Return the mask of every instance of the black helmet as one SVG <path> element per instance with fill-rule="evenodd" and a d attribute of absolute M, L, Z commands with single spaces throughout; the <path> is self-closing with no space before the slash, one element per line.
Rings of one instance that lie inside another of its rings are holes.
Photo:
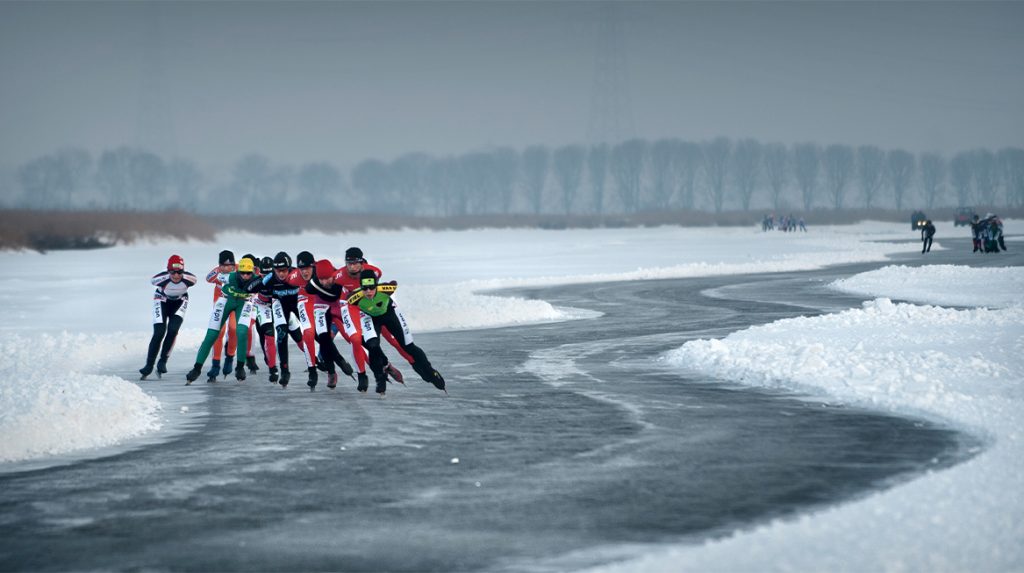
<path fill-rule="evenodd" d="M 297 255 L 296 260 L 296 267 L 299 268 L 312 267 L 315 263 L 315 258 L 310 252 L 306 251 L 302 251 Z"/>
<path fill-rule="evenodd" d="M 292 265 L 291 257 L 284 251 L 277 253 L 273 260 L 273 268 L 277 269 L 284 268 L 286 269 L 291 267 Z"/>
<path fill-rule="evenodd" d="M 362 250 L 357 247 L 351 247 L 346 250 L 345 255 L 345 262 L 348 263 L 365 262 L 364 256 Z"/>
<path fill-rule="evenodd" d="M 235 264 L 234 255 L 232 251 L 228 250 L 224 250 L 219 253 L 219 264 Z"/>
<path fill-rule="evenodd" d="M 363 270 L 360 274 L 360 285 L 361 289 L 365 290 L 376 289 L 378 282 L 378 278 L 375 272 L 368 270 Z"/>
<path fill-rule="evenodd" d="M 260 259 L 259 264 L 259 268 L 262 274 L 267 274 L 273 271 L 273 260 L 269 256 L 265 256 Z"/>

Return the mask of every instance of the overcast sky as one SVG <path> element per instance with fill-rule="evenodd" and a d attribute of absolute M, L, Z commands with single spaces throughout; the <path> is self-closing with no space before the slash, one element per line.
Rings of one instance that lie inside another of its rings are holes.
<path fill-rule="evenodd" d="M 200 2 L 149 3 L 87 2 L 0 2 L 0 163 L 10 166 L 70 144 L 96 151 L 126 143 L 144 145 L 164 154 L 189 157 L 204 163 L 228 163 L 251 151 L 285 162 L 330 161 L 346 167 L 368 157 L 390 159 L 405 152 L 458 153 L 496 145 L 587 143 L 598 120 L 613 112 L 620 120 L 622 136 L 677 137 L 698 141 L 722 135 L 772 141 L 865 144 L 948 153 L 975 147 L 1024 146 L 1024 2 L 783 3 L 635 2 L 618 5 L 622 48 L 618 52 L 598 40 L 605 9 L 590 2 L 314 2 Z M 594 89 L 619 78 L 626 79 L 609 105 Z M 620 57 L 624 67 L 596 66 L 599 55 Z"/>

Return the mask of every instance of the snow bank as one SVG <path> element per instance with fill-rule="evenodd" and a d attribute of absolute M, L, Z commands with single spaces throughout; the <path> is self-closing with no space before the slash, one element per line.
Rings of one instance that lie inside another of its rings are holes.
<path fill-rule="evenodd" d="M 889 266 L 836 281 L 830 285 L 834 289 L 850 293 L 871 296 L 882 296 L 911 301 L 956 306 L 975 306 L 1004 307 L 1024 303 L 1024 267 L 994 267 L 976 268 L 953 265 L 928 265 L 914 268 L 903 266 Z"/>
<path fill-rule="evenodd" d="M 86 374 L 100 369 L 102 364 L 132 339 L 120 333 L 101 337 L 65 333 L 55 335 L 43 334 L 24 335 L 5 333 L 0 336 L 0 354 L 6 358 L 0 367 L 0 462 L 9 462 L 111 445 L 159 428 L 159 402 L 142 391 L 140 387 L 115 376 Z M 141 345 L 136 339 L 133 344 L 137 351 Z"/>
<path fill-rule="evenodd" d="M 695 340 L 668 354 L 662 359 L 677 367 L 755 386 L 782 387 L 883 410 L 943 419 L 993 442 L 991 447 L 971 460 L 855 502 L 787 520 L 776 521 L 698 546 L 678 546 L 600 570 L 625 571 L 904 571 L 908 570 L 975 571 L 1003 571 L 1024 569 L 1024 490 L 1019 479 L 1024 472 L 1024 307 L 960 310 L 895 303 L 882 298 L 864 303 L 862 308 L 824 316 L 792 318 L 734 333 L 720 340 Z M 849 284 L 872 284 L 877 293 L 890 281 L 895 291 L 916 293 L 914 298 L 948 300 L 973 279 L 974 268 L 932 269 L 936 274 L 927 290 L 902 289 L 917 282 L 920 269 L 890 267 L 879 274 L 867 273 L 849 279 Z M 973 293 L 972 303 L 997 307 L 1012 296 L 1013 279 Z M 949 273 L 958 280 L 939 280 L 940 273 Z"/>

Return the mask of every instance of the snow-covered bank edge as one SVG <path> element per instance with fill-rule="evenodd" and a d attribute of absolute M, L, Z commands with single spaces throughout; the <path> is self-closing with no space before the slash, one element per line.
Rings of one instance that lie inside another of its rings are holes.
<path fill-rule="evenodd" d="M 666 363 L 721 379 L 756 386 L 788 389 L 894 413 L 933 418 L 983 438 L 991 447 L 963 463 L 845 504 L 763 524 L 697 545 L 682 545 L 649 551 L 643 557 L 596 568 L 601 571 L 917 571 L 1003 571 L 1024 569 L 1024 519 L 1024 491 L 1018 480 L 1024 469 L 1024 308 L 1016 305 L 1008 308 L 959 310 L 893 302 L 883 298 L 866 302 L 863 307 L 825 316 L 792 318 L 736 332 L 720 340 L 694 340 L 662 357 Z M 888 280 L 900 291 L 907 289 L 941 300 L 993 275 L 992 269 L 957 268 L 938 281 L 931 273 L 948 274 L 949 269 L 923 270 L 888 266 L 876 287 L 884 290 Z M 975 303 L 996 307 L 1011 294 L 987 281 L 985 290 L 970 290 Z M 1000 284 L 1008 288 L 1022 278 L 1023 269 L 1014 267 Z"/>
<path fill-rule="evenodd" d="M 0 371 L 0 436 L 0 462 L 12 462 L 41 457 L 66 454 L 74 451 L 104 447 L 160 429 L 162 407 L 159 401 L 145 392 L 140 387 L 117 376 L 94 373 L 106 371 L 106 360 L 122 353 L 128 346 L 141 347 L 137 337 L 120 334 L 97 336 L 64 333 L 55 334 L 0 334 L 0 353 L 9 358 Z"/>

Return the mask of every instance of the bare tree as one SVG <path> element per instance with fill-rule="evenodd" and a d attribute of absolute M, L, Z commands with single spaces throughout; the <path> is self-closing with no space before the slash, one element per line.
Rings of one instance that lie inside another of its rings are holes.
<path fill-rule="evenodd" d="M 566 215 L 570 214 L 573 202 L 578 191 L 582 177 L 585 154 L 586 154 L 584 147 L 580 145 L 567 145 L 556 150 L 553 155 L 555 175 L 561 189 L 562 205 Z"/>
<path fill-rule="evenodd" d="M 720 137 L 702 144 L 704 170 L 708 183 L 707 191 L 716 213 L 720 213 L 723 208 L 727 176 L 732 148 L 732 143 L 728 138 Z"/>
<path fill-rule="evenodd" d="M 821 161 L 821 152 L 819 146 L 813 143 L 802 143 L 794 146 L 794 170 L 796 179 L 801 192 L 805 211 L 810 211 L 813 205 L 816 194 Z"/>
<path fill-rule="evenodd" d="M 764 152 L 764 165 L 766 174 L 772 194 L 772 203 L 774 210 L 778 211 L 781 206 L 781 194 L 789 180 L 790 168 L 789 170 L 790 158 L 789 151 L 785 145 L 780 143 L 773 143 L 766 146 Z"/>
<path fill-rule="evenodd" d="M 522 155 L 522 166 L 524 178 L 524 186 L 529 204 L 534 214 L 540 214 L 543 204 L 543 193 L 549 169 L 549 151 L 545 146 L 534 145 L 526 148 Z"/>
<path fill-rule="evenodd" d="M 115 209 L 124 209 L 128 207 L 128 194 L 130 187 L 130 165 L 133 152 L 130 148 L 123 146 L 113 150 L 107 150 L 101 155 L 96 173 L 97 183 L 101 190 L 106 192 L 108 204 Z"/>
<path fill-rule="evenodd" d="M 1003 148 L 998 154 L 1007 197 L 1007 205 L 1013 207 L 1024 205 L 1024 149 L 1016 148 Z"/>
<path fill-rule="evenodd" d="M 946 161 L 941 155 L 934 153 L 926 153 L 921 156 L 920 165 L 921 176 L 926 208 L 930 209 L 934 207 L 937 197 L 941 191 L 941 187 L 946 177 Z"/>
<path fill-rule="evenodd" d="M 850 146 L 838 144 L 831 144 L 824 149 L 823 159 L 825 174 L 834 209 L 838 210 L 842 208 L 845 189 L 854 171 L 854 152 Z"/>
<path fill-rule="evenodd" d="M 989 149 L 978 149 L 971 152 L 969 156 L 973 165 L 972 170 L 975 192 L 975 197 L 978 203 L 988 206 L 994 206 L 996 193 L 996 167 L 995 156 Z"/>
<path fill-rule="evenodd" d="M 892 190 L 896 208 L 897 210 L 901 210 L 905 193 L 909 185 L 914 173 L 915 163 L 915 159 L 913 155 L 906 151 L 897 149 L 888 151 L 886 158 L 886 171 L 887 179 Z"/>
<path fill-rule="evenodd" d="M 878 191 L 881 187 L 884 180 L 885 153 L 879 147 L 872 145 L 859 146 L 857 153 L 857 172 L 865 208 L 871 208 Z"/>
<path fill-rule="evenodd" d="M 456 160 L 452 156 L 433 160 L 427 169 L 427 184 L 430 194 L 433 199 L 435 213 L 446 216 L 451 214 L 451 198 L 458 168 Z"/>
<path fill-rule="evenodd" d="M 274 207 L 277 198 L 273 197 L 270 181 L 273 174 L 273 169 L 270 161 L 265 155 L 250 153 L 239 159 L 234 168 L 232 183 L 229 187 L 229 197 L 223 197 L 229 201 L 219 207 L 248 212 L 263 213 L 270 212 Z"/>
<path fill-rule="evenodd" d="M 971 195 L 971 182 L 973 178 L 973 165 L 968 152 L 960 152 L 955 155 L 950 163 L 950 175 L 957 197 L 958 207 L 965 207 L 970 203 Z"/>
<path fill-rule="evenodd" d="M 593 206 L 596 213 L 603 214 L 604 210 L 604 202 L 609 152 L 607 144 L 592 145 L 588 151 L 587 164 L 588 175 L 592 192 L 592 196 Z"/>
<path fill-rule="evenodd" d="M 132 154 L 129 166 L 130 187 L 139 198 L 135 205 L 139 207 L 154 209 L 162 207 L 166 189 L 166 168 L 162 159 L 154 153 L 143 150 L 137 150 Z"/>
<path fill-rule="evenodd" d="M 520 155 L 514 149 L 507 147 L 500 147 L 493 152 L 494 158 L 493 164 L 494 168 L 495 185 L 499 203 L 499 209 L 502 214 L 509 214 L 513 193 L 518 176 Z"/>
<path fill-rule="evenodd" d="M 733 154 L 734 171 L 737 189 L 740 197 L 743 210 L 749 211 L 752 195 L 756 187 L 761 165 L 761 159 L 763 147 L 761 143 L 753 139 L 743 139 L 736 144 Z"/>
<path fill-rule="evenodd" d="M 395 207 L 396 212 L 407 214 L 416 213 L 419 202 L 424 199 L 426 183 L 426 172 L 431 160 L 425 153 L 408 153 L 397 158 L 389 165 L 390 175 L 397 199 Z"/>
<path fill-rule="evenodd" d="M 392 185 L 390 181 L 391 173 L 387 165 L 376 159 L 363 160 L 353 168 L 351 175 L 351 184 L 357 196 L 353 206 L 361 205 L 363 210 L 376 211 L 382 211 L 381 203 L 386 203 L 386 197 Z"/>
<path fill-rule="evenodd" d="M 616 184 L 616 188 L 621 198 L 626 212 L 631 213 L 637 212 L 639 205 L 639 200 L 645 160 L 648 149 L 647 142 L 640 139 L 632 139 L 619 144 L 612 148 L 610 159 L 610 169 Z"/>
<path fill-rule="evenodd" d="M 703 152 L 699 144 L 692 142 L 685 141 L 679 143 L 676 148 L 676 170 L 678 174 L 680 203 L 684 209 L 694 209 L 696 200 L 696 180 L 703 161 Z"/>
<path fill-rule="evenodd" d="M 60 186 L 60 172 L 55 158 L 49 154 L 30 161 L 19 168 L 18 173 L 18 180 L 23 190 L 27 206 L 43 209 L 48 208 L 53 208 L 56 204 Z"/>
<path fill-rule="evenodd" d="M 653 206 L 658 209 L 667 209 L 677 186 L 678 172 L 678 146 L 682 143 L 674 139 L 662 139 L 655 142 L 651 148 L 651 197 Z"/>
<path fill-rule="evenodd" d="M 71 147 L 62 149 L 57 152 L 55 158 L 61 174 L 60 179 L 60 189 L 63 193 L 62 199 L 64 208 L 68 209 L 73 208 L 74 196 L 84 188 L 93 163 L 91 154 L 84 149 Z"/>
<path fill-rule="evenodd" d="M 297 183 L 302 197 L 300 201 L 311 211 L 319 210 L 328 205 L 335 203 L 342 186 L 342 177 L 340 171 L 332 164 L 325 162 L 312 162 L 304 165 L 298 170 Z M 344 210 L 349 210 L 342 200 L 336 202 Z M 279 201 L 285 198 L 280 197 Z"/>
<path fill-rule="evenodd" d="M 199 193 L 203 179 L 200 170 L 191 160 L 176 158 L 167 165 L 167 178 L 168 188 L 176 199 L 175 206 L 194 212 L 198 209 Z"/>

